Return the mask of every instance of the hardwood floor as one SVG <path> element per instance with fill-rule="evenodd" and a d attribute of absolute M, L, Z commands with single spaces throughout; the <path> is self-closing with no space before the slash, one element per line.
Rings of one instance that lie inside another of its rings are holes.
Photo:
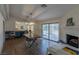
<path fill-rule="evenodd" d="M 48 43 L 50 41 L 40 38 L 38 38 L 35 44 L 33 44 L 31 48 L 27 47 L 26 45 L 26 41 L 24 37 L 21 38 L 9 39 L 5 41 L 4 50 L 3 48 L 3 53 L 1 54 L 6 55 L 45 55 L 47 53 Z M 36 45 L 36 43 L 37 43 L 37 44 Z"/>

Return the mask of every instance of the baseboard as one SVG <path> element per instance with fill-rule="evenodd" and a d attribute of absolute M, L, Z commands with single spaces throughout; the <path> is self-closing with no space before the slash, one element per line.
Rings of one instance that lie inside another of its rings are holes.
<path fill-rule="evenodd" d="M 59 41 L 62 43 L 67 44 L 67 43 L 62 41 L 62 40 Z"/>
<path fill-rule="evenodd" d="M 45 38 L 44 39 L 54 42 L 59 43 L 61 41 L 56 41 Z M 42 36 L 42 38 L 43 38 L 43 37 Z"/>

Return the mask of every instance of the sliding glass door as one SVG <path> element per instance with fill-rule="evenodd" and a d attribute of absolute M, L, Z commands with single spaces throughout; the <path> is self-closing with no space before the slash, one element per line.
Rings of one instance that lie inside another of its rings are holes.
<path fill-rule="evenodd" d="M 43 24 L 42 27 L 43 31 L 42 29 L 43 38 L 47 38 L 47 39 L 55 41 L 59 41 L 59 24 L 55 23 L 57 24 Z"/>
<path fill-rule="evenodd" d="M 49 27 L 48 29 L 49 25 L 48 24 L 44 24 L 43 26 L 42 24 L 42 28 L 43 32 L 42 30 L 43 37 L 48 39 L 48 35 L 49 31 L 48 33 Z"/>
<path fill-rule="evenodd" d="M 55 41 L 59 41 L 59 24 L 50 24 L 50 30 L 49 39 Z"/>

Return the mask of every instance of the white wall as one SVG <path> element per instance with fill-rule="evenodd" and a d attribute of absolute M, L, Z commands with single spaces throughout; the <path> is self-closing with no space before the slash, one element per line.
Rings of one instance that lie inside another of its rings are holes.
<path fill-rule="evenodd" d="M 3 28 L 3 20 L 4 20 L 2 15 L 1 14 L 0 12 L 0 55 L 1 53 L 3 48 L 3 44 L 5 40 L 4 39 Z"/>
<path fill-rule="evenodd" d="M 26 22 L 26 21 L 19 19 L 12 17 L 7 20 L 5 20 L 5 31 L 16 31 L 15 22 L 18 21 Z"/>
<path fill-rule="evenodd" d="M 10 31 L 15 30 L 15 21 L 13 20 L 6 20 L 5 23 L 5 31 Z"/>
<path fill-rule="evenodd" d="M 76 36 L 78 36 L 79 38 L 79 6 L 77 7 L 76 7 L 66 14 L 61 20 L 61 40 L 66 43 L 66 34 L 70 34 Z M 72 17 L 74 22 L 75 22 L 75 26 L 66 26 L 66 22 L 68 18 L 69 18 Z"/>

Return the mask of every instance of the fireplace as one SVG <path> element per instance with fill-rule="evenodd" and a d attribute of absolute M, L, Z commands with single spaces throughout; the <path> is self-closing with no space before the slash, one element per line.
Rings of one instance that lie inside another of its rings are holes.
<path fill-rule="evenodd" d="M 79 48 L 79 37 L 67 34 L 67 44 L 68 44 L 74 47 Z"/>

